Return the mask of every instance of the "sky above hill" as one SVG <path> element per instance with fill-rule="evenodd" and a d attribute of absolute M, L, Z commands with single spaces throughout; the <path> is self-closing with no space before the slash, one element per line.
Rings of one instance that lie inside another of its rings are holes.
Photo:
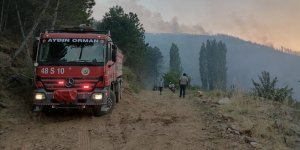
<path fill-rule="evenodd" d="M 183 0 L 96 0 L 96 5 L 93 10 L 93 17 L 98 20 L 101 20 L 105 13 L 113 6 L 118 5 L 122 7 L 126 13 L 133 12 L 137 14 L 146 31 L 146 32 L 157 33 L 181 33 L 204 34 L 219 34 L 217 33 L 232 35 L 247 40 L 263 44 L 277 48 L 283 47 L 292 49 L 296 51 L 300 51 L 300 0 Z"/>

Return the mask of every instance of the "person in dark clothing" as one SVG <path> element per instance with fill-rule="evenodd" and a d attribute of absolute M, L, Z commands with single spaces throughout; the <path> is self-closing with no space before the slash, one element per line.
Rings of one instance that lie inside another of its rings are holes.
<path fill-rule="evenodd" d="M 163 86 L 164 88 L 164 83 L 163 79 L 160 79 L 159 83 L 159 87 L 160 95 L 162 94 Z"/>
<path fill-rule="evenodd" d="M 188 84 L 189 80 L 185 73 L 182 73 L 184 74 L 180 77 L 179 81 L 180 89 L 180 93 L 179 97 L 183 97 L 184 98 L 185 97 L 185 93 L 186 87 Z"/>

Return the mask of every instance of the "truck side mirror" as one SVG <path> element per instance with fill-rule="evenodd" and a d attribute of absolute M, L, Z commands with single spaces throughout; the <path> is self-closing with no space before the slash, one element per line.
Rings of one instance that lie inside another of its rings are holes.
<path fill-rule="evenodd" d="M 118 48 L 117 47 L 116 45 L 112 45 L 112 49 L 114 50 Z"/>
<path fill-rule="evenodd" d="M 116 62 L 117 52 L 117 46 L 116 45 L 112 45 L 112 61 L 115 62 Z"/>
<path fill-rule="evenodd" d="M 33 44 L 32 57 L 32 61 L 35 61 L 37 53 L 39 41 L 40 41 L 39 37 L 36 37 L 36 38 Z"/>
<path fill-rule="evenodd" d="M 113 49 L 112 52 L 112 61 L 115 62 L 116 62 L 117 53 L 117 49 Z"/>

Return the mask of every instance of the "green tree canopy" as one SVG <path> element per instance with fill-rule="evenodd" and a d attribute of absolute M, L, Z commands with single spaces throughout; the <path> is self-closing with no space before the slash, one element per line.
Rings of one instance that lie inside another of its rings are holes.
<path fill-rule="evenodd" d="M 125 61 L 125 65 L 129 66 L 135 73 L 141 74 L 142 68 L 145 62 L 144 63 L 146 52 L 146 45 L 144 41 L 144 33 L 145 31 L 142 25 L 139 21 L 138 17 L 135 13 L 129 12 L 128 14 L 124 12 L 123 8 L 119 6 L 115 6 L 110 8 L 109 12 L 106 13 L 101 21 L 96 24 L 98 30 L 111 30 L 111 35 L 114 41 L 123 51 L 126 57 Z"/>
<path fill-rule="evenodd" d="M 24 30 L 25 34 L 26 35 L 32 27 L 36 21 L 37 17 L 41 12 L 44 7 L 46 0 L 1 0 L 0 5 L 0 36 L 5 35 L 13 35 L 17 37 L 22 38 L 22 33 L 18 31 L 20 31 L 20 26 L 17 14 L 18 12 L 20 16 L 21 25 Z M 92 8 L 95 4 L 94 0 L 51 0 L 49 6 L 46 11 L 46 12 L 42 17 L 41 21 L 36 31 L 36 35 L 37 34 L 42 31 L 47 27 L 51 26 L 53 20 L 56 7 L 58 8 L 57 13 L 57 18 L 56 25 L 68 25 L 77 26 L 83 23 L 89 23 L 91 20 Z"/>
<path fill-rule="evenodd" d="M 114 42 L 123 52 L 125 56 L 125 61 L 124 65 L 128 66 L 137 76 L 139 81 L 141 81 L 145 84 L 153 83 L 159 77 L 162 64 L 163 60 L 163 57 L 158 47 L 152 47 L 145 43 L 144 39 L 144 35 L 145 31 L 137 15 L 133 12 L 125 13 L 122 7 L 118 6 L 113 6 L 115 7 L 110 8 L 108 12 L 104 15 L 102 20 L 96 23 L 97 30 L 111 30 L 111 36 Z"/>

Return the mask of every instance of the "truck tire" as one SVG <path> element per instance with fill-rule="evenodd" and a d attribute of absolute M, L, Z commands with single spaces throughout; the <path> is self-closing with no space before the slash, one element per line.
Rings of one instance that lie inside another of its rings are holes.
<path fill-rule="evenodd" d="M 94 116 L 98 116 L 97 117 L 104 115 L 101 110 L 101 107 L 95 107 L 94 109 L 93 107 L 93 112 Z"/>
<path fill-rule="evenodd" d="M 116 95 L 116 103 L 117 103 L 121 100 L 121 96 L 122 92 L 121 84 L 122 83 L 118 82 L 117 85 L 116 89 L 117 88 L 115 95 Z"/>
<path fill-rule="evenodd" d="M 122 81 L 120 81 L 120 90 L 119 95 L 120 93 L 120 99 L 122 99 Z"/>
<path fill-rule="evenodd" d="M 110 91 L 110 95 L 107 99 L 107 104 L 108 110 L 104 111 L 101 110 L 102 105 L 101 107 L 97 107 L 93 109 L 93 112 L 95 116 L 100 116 L 111 113 L 116 103 L 116 97 L 114 92 L 112 91 Z"/>

